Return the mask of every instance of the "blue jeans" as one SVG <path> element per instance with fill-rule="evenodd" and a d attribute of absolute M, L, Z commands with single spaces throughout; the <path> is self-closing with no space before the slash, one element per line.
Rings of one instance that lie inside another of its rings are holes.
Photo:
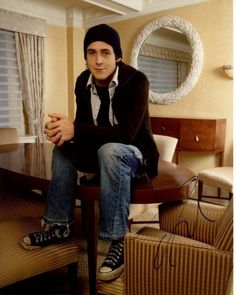
<path fill-rule="evenodd" d="M 99 234 L 100 238 L 109 241 L 123 238 L 128 228 L 129 209 L 131 192 L 131 180 L 136 177 L 143 175 L 143 158 L 142 154 L 137 147 L 118 143 L 108 143 L 101 146 L 97 152 L 98 168 L 100 175 L 100 184 L 101 192 L 99 205 L 100 211 L 100 230 Z M 76 156 L 76 150 L 68 148 L 58 147 L 55 146 L 53 154 L 52 165 L 52 177 L 48 191 L 48 199 L 46 211 L 44 217 L 45 221 L 49 224 L 56 224 L 67 225 L 73 222 L 75 203 L 77 176 L 77 170 L 80 170 L 79 160 Z"/>

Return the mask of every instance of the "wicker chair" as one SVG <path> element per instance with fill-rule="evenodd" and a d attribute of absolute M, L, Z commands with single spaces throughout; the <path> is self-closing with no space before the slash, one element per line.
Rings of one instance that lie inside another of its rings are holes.
<path fill-rule="evenodd" d="M 217 205 L 205 203 L 200 204 L 202 215 L 196 201 L 189 201 L 185 203 L 168 203 L 160 205 L 160 230 L 149 227 L 142 228 L 137 234 L 128 233 L 125 240 L 125 270 L 122 276 L 111 282 L 98 282 L 98 286 L 99 294 L 119 295 L 167 295 L 222 295 L 231 294 L 232 288 L 233 254 L 233 201 L 231 200 L 227 208 Z"/>

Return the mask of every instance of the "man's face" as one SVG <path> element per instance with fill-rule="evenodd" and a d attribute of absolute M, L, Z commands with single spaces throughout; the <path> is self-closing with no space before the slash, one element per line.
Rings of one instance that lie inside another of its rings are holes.
<path fill-rule="evenodd" d="M 95 41 L 90 44 L 87 48 L 86 56 L 87 60 L 87 66 L 88 68 L 91 72 L 95 80 L 95 83 L 99 86 L 108 86 L 113 77 L 114 74 L 116 69 L 116 62 L 120 60 L 121 59 L 117 60 L 112 46 L 104 42 L 100 41 Z"/>

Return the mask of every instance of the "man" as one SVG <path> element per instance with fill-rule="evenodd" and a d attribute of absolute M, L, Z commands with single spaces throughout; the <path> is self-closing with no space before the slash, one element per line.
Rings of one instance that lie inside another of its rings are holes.
<path fill-rule="evenodd" d="M 50 120 L 45 125 L 45 132 L 49 141 L 55 144 L 52 162 L 52 178 L 49 186 L 47 207 L 42 221 L 43 231 L 30 234 L 22 239 L 19 243 L 26 249 L 40 248 L 55 243 L 66 241 L 71 237 L 72 233 L 75 202 L 75 191 L 77 180 L 77 170 L 96 173 L 99 177 L 101 190 L 100 203 L 100 227 L 99 238 L 111 242 L 110 250 L 99 270 L 98 277 L 103 280 L 111 280 L 120 275 L 123 269 L 124 259 L 124 236 L 127 231 L 132 180 L 145 174 L 153 178 L 157 173 L 158 152 L 151 132 L 148 109 L 148 102 L 149 82 L 144 74 L 122 62 L 122 53 L 119 36 L 116 30 L 104 23 L 90 28 L 86 34 L 84 41 L 84 56 L 86 61 L 87 69 L 78 77 L 75 89 L 77 108 L 76 116 L 74 122 L 59 114 L 50 114 Z"/>

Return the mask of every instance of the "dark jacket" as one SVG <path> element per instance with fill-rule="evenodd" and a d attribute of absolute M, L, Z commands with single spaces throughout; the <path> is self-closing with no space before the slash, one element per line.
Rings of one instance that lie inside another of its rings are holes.
<path fill-rule="evenodd" d="M 115 142 L 134 145 L 139 148 L 142 153 L 146 163 L 146 169 L 149 177 L 154 177 L 157 173 L 157 165 L 159 156 L 152 134 L 149 117 L 148 104 L 149 83 L 146 77 L 143 73 L 120 61 L 119 66 L 118 83 L 112 101 L 112 106 L 114 114 L 117 120 L 118 124 L 110 127 L 103 127 L 94 125 L 90 100 L 91 98 L 90 89 L 85 88 L 90 74 L 90 70 L 85 70 L 77 79 L 75 90 L 77 107 L 76 117 L 74 122 L 75 128 L 75 135 L 74 142 L 84 146 L 84 152 L 91 153 L 93 150 L 96 154 L 98 149 L 101 145 L 110 142 Z"/>

